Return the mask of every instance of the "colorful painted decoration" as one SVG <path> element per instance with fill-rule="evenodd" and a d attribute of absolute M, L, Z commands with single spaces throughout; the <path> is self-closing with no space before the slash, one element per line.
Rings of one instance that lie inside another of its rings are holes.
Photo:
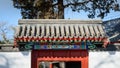
<path fill-rule="evenodd" d="M 59 43 L 61 44 L 57 43 L 58 44 L 53 43 L 49 44 L 36 42 L 31 42 L 23 43 L 19 43 L 25 46 L 23 47 L 27 50 L 31 50 L 34 49 L 38 50 L 45 49 L 82 49 L 80 50 L 87 49 L 94 49 L 97 47 L 95 46 L 99 44 L 102 45 L 102 42 L 95 42 L 87 41 L 83 41 L 81 42 L 80 42 L 76 44 L 72 43 L 68 44 L 63 44 Z"/>
<path fill-rule="evenodd" d="M 81 49 L 80 46 L 81 45 L 34 45 L 34 49 Z"/>

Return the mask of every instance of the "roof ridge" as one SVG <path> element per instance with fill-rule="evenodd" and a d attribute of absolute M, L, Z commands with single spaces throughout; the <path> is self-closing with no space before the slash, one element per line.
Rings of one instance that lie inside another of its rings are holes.
<path fill-rule="evenodd" d="M 102 20 L 95 20 L 91 19 L 87 20 L 78 20 L 72 19 L 74 20 L 61 19 L 21 19 L 17 22 L 19 22 L 19 25 L 24 24 L 91 24 L 102 23 Z"/>

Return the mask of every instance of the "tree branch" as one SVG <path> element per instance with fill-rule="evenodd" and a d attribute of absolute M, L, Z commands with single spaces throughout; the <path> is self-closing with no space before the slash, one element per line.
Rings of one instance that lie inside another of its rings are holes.
<path fill-rule="evenodd" d="M 64 4 L 64 8 L 68 7 L 72 5 L 74 6 L 77 5 L 86 4 L 84 3 L 93 2 L 90 0 L 82 2 L 81 2 L 69 3 L 65 5 Z"/>

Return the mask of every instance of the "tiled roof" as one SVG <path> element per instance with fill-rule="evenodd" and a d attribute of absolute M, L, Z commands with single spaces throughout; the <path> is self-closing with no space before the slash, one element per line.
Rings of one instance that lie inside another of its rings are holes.
<path fill-rule="evenodd" d="M 50 19 L 21 19 L 23 20 L 19 20 L 19 24 L 17 28 L 16 27 L 15 38 L 17 38 L 17 41 L 27 41 L 25 40 L 33 41 L 48 40 L 50 40 L 54 38 L 55 40 L 55 38 L 59 40 L 62 40 L 66 38 L 66 40 L 75 40 L 75 39 L 79 40 L 83 39 L 84 40 L 88 39 L 89 40 L 93 40 L 93 38 L 95 42 L 96 40 L 94 39 L 97 39 L 97 41 L 102 41 L 103 39 L 104 37 L 105 39 L 105 34 L 103 28 L 103 27 L 100 20 L 72 20 L 52 19 L 48 20 Z"/>
<path fill-rule="evenodd" d="M 118 43 L 118 42 L 120 39 L 120 18 L 115 18 L 117 19 L 107 20 L 109 21 L 104 21 L 103 24 L 105 27 L 106 34 L 109 36 L 109 40 L 112 42 L 114 42 Z"/>

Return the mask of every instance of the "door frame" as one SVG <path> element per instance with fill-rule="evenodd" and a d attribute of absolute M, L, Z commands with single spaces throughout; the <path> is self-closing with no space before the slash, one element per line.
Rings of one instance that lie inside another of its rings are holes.
<path fill-rule="evenodd" d="M 81 68 L 88 68 L 88 51 L 86 50 L 33 50 L 31 54 L 31 68 L 38 68 L 40 62 L 45 61 L 59 61 L 63 62 L 64 61 L 80 61 L 81 63 Z M 50 68 L 52 68 L 52 64 L 50 64 Z"/>

